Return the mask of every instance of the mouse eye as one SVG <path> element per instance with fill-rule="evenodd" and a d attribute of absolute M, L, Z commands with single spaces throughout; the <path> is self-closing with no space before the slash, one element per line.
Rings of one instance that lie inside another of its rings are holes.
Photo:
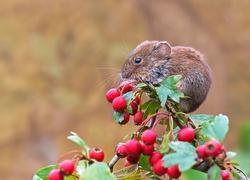
<path fill-rule="evenodd" d="M 142 62 L 142 59 L 140 58 L 136 58 L 134 61 L 135 64 L 138 64 Z"/>

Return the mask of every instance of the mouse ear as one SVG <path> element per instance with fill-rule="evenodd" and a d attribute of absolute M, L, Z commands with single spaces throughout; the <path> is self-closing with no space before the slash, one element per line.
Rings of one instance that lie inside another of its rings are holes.
<path fill-rule="evenodd" d="M 153 51 L 157 51 L 157 54 L 160 55 L 160 54 L 164 56 L 167 54 L 168 55 L 172 54 L 171 53 L 171 47 L 168 42 L 164 41 L 159 41 L 154 47 Z"/>

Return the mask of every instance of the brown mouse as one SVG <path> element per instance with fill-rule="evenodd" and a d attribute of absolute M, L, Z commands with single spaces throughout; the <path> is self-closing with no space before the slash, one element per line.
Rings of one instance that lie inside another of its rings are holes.
<path fill-rule="evenodd" d="M 123 67 L 121 71 L 121 75 L 122 79 L 131 80 L 137 80 L 148 83 L 157 84 L 169 76 L 174 75 L 182 75 L 181 79 L 177 85 L 179 89 L 184 95 L 190 97 L 187 99 L 181 99 L 179 105 L 180 111 L 187 113 L 195 111 L 204 101 L 206 98 L 211 85 L 212 79 L 211 74 L 211 70 L 204 58 L 202 54 L 198 51 L 190 47 L 185 47 L 179 46 L 171 47 L 168 42 L 164 41 L 144 41 L 136 47 L 128 57 L 124 63 Z"/>

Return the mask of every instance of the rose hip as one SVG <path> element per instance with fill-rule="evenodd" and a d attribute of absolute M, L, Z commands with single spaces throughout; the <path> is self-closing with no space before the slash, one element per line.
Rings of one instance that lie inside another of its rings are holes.
<path fill-rule="evenodd" d="M 127 154 L 131 156 L 139 156 L 141 152 L 141 145 L 139 141 L 134 139 L 130 140 L 129 139 L 126 143 Z"/>
<path fill-rule="evenodd" d="M 142 149 L 142 153 L 145 155 L 149 155 L 148 156 L 152 155 L 152 154 L 154 151 L 154 145 L 147 145 L 143 143 L 141 145 Z"/>
<path fill-rule="evenodd" d="M 112 106 L 115 111 L 123 111 L 126 107 L 126 101 L 124 97 L 120 96 L 119 96 L 115 98 L 112 103 Z"/>
<path fill-rule="evenodd" d="M 194 140 L 195 136 L 195 130 L 193 128 L 187 127 L 182 129 L 181 129 L 178 134 L 178 139 L 181 141 L 188 142 L 192 142 Z"/>
<path fill-rule="evenodd" d="M 127 161 L 132 164 L 137 164 L 140 158 L 140 155 L 136 156 L 128 155 L 126 158 Z"/>
<path fill-rule="evenodd" d="M 159 152 L 153 152 L 149 159 L 149 161 L 152 167 L 154 164 L 154 163 L 161 159 L 163 156 L 164 155 Z"/>
<path fill-rule="evenodd" d="M 110 89 L 106 94 L 106 99 L 109 100 L 107 101 L 112 103 L 115 98 L 119 96 L 120 96 L 121 93 L 116 89 L 114 88 Z"/>
<path fill-rule="evenodd" d="M 153 168 L 152 168 L 154 172 L 157 176 L 161 176 L 167 173 L 167 168 L 164 167 L 163 163 L 164 163 L 162 159 L 158 160 L 158 161 L 154 163 Z"/>
<path fill-rule="evenodd" d="M 123 158 L 127 156 L 128 154 L 127 153 L 126 144 L 125 143 L 121 143 L 117 146 L 116 151 L 116 153 L 118 157 Z"/>
<path fill-rule="evenodd" d="M 103 161 L 104 157 L 104 151 L 100 148 L 96 147 L 98 148 L 92 148 L 89 153 L 90 158 L 95 159 L 95 160 L 100 162 Z"/>
<path fill-rule="evenodd" d="M 181 171 L 180 173 L 178 165 L 174 165 L 174 166 L 169 167 L 167 171 L 168 176 L 171 178 L 179 178 L 181 175 Z"/>
<path fill-rule="evenodd" d="M 54 169 L 50 171 L 48 178 L 50 180 L 64 180 L 64 178 L 59 169 Z"/>
<path fill-rule="evenodd" d="M 156 141 L 157 136 L 155 132 L 153 130 L 149 129 L 145 130 L 142 134 L 142 137 L 141 138 L 143 142 L 147 145 L 151 145 L 155 143 Z"/>
<path fill-rule="evenodd" d="M 63 175 L 67 176 L 72 174 L 74 172 L 75 166 L 72 160 L 65 160 L 61 162 L 60 165 L 59 169 L 60 169 L 63 174 Z"/>
<path fill-rule="evenodd" d="M 196 150 L 198 157 L 202 159 L 206 159 L 208 156 L 206 152 L 206 146 L 204 143 L 203 145 L 199 145 L 196 149 Z"/>
<path fill-rule="evenodd" d="M 143 115 L 144 113 L 140 111 L 137 111 L 134 115 L 134 124 L 136 125 L 140 125 L 141 124 L 143 119 Z"/>
<path fill-rule="evenodd" d="M 130 114 L 126 112 L 124 112 L 123 116 L 123 120 L 118 124 L 124 125 L 128 123 L 130 118 Z"/>
<path fill-rule="evenodd" d="M 121 83 L 120 86 L 122 90 L 121 90 L 124 95 L 126 93 L 132 91 L 133 87 L 130 83 L 132 82 L 126 81 L 125 81 Z"/>
<path fill-rule="evenodd" d="M 220 142 L 216 140 L 210 140 L 205 144 L 206 146 L 206 153 L 208 156 L 215 157 L 220 154 L 222 150 L 222 146 Z"/>

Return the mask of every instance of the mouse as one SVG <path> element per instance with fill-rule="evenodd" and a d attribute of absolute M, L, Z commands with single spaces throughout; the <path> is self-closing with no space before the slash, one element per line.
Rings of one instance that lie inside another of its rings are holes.
<path fill-rule="evenodd" d="M 171 47 L 167 41 L 148 41 L 148 40 L 139 44 L 130 54 L 125 61 L 121 70 L 121 78 L 124 80 L 135 80 L 140 82 L 149 83 L 154 85 L 158 84 L 163 80 L 170 76 L 175 75 L 181 75 L 182 77 L 177 84 L 178 90 L 189 98 L 181 98 L 179 104 L 179 110 L 185 113 L 189 113 L 195 111 L 205 100 L 211 86 L 212 80 L 211 70 L 203 55 L 197 50 L 191 47 L 179 46 L 175 46 Z"/>

